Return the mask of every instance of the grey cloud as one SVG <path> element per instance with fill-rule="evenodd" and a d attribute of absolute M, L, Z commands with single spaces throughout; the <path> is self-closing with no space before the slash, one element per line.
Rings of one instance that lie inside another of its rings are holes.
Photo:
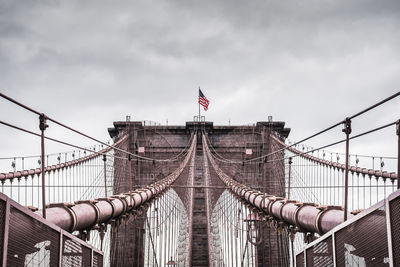
<path fill-rule="evenodd" d="M 107 137 L 104 125 L 111 125 L 112 120 L 123 119 L 128 112 L 136 118 L 183 124 L 197 112 L 197 86 L 201 86 L 212 101 L 206 117 L 218 124 L 227 123 L 245 124 L 264 119 L 270 114 L 277 119 L 285 120 L 292 129 L 292 138 L 300 138 L 321 128 L 398 90 L 400 63 L 399 47 L 400 5 L 398 1 L 171 1 L 17 1 L 0 0 L 0 87 L 3 92 L 42 109 L 103 137 Z M 398 116 L 392 109 L 382 109 L 383 115 L 371 115 L 371 120 L 380 121 Z M 86 125 L 89 118 L 84 115 L 96 116 L 97 125 Z M 5 112 L 0 104 L 0 115 Z M 368 122 L 361 125 L 368 127 Z"/>

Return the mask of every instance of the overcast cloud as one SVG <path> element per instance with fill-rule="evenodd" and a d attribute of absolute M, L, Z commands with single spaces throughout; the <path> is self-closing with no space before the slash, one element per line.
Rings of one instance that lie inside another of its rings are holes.
<path fill-rule="evenodd" d="M 197 113 L 197 89 L 199 85 L 211 102 L 205 118 L 217 124 L 246 124 L 268 119 L 267 115 L 273 115 L 274 119 L 285 121 L 292 129 L 291 138 L 297 140 L 324 128 L 400 90 L 400 1 L 316 1 L 76 1 L 28 1 L 0 0 L 0 91 L 89 134 L 104 140 L 108 138 L 106 128 L 112 126 L 113 121 L 125 119 L 125 115 L 130 114 L 134 120 L 150 120 L 165 123 L 182 125 Z M 14 131 L 0 126 L 0 156 L 39 153 L 38 139 L 27 139 Z M 354 132 L 359 132 L 400 118 L 400 98 L 356 121 Z M 0 99 L 0 119 L 37 131 L 37 118 Z M 384 133 L 385 140 L 371 144 L 371 153 L 390 143 L 382 152 L 393 155 L 395 136 L 392 128 Z M 67 135 L 51 126 L 47 134 L 83 144 L 91 142 Z M 325 143 L 329 138 L 325 137 L 310 144 Z M 344 137 L 338 128 L 336 137 Z"/>

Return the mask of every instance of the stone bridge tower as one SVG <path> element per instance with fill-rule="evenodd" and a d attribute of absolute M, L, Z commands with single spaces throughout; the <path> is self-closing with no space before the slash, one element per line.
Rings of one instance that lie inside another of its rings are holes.
<path fill-rule="evenodd" d="M 192 134 L 199 128 L 206 133 L 209 141 L 215 150 L 225 158 L 244 162 L 243 164 L 234 168 L 229 164 L 221 164 L 220 167 L 229 175 L 236 180 L 262 192 L 278 196 L 285 197 L 285 170 L 283 161 L 272 161 L 283 157 L 283 151 L 266 158 L 261 161 L 257 160 L 257 164 L 244 163 L 245 159 L 258 158 L 280 148 L 269 136 L 273 133 L 283 140 L 288 136 L 290 129 L 284 128 L 285 122 L 258 122 L 252 125 L 244 126 L 214 126 L 212 122 L 187 122 L 185 126 L 165 126 L 146 124 L 142 122 L 124 121 L 114 123 L 114 127 L 108 129 L 110 136 L 116 141 L 128 132 L 130 138 L 120 146 L 132 153 L 151 158 L 164 159 L 174 157 L 186 147 Z M 115 194 L 126 192 L 143 186 L 158 180 L 168 175 L 178 166 L 180 162 L 173 162 L 142 161 L 137 158 L 132 158 L 128 161 L 115 158 L 114 166 L 118 179 L 114 181 L 113 189 Z M 127 233 L 123 234 L 118 232 L 112 234 L 112 246 L 115 254 L 120 260 L 122 254 L 126 260 L 126 265 L 133 266 L 144 266 L 143 238 L 145 229 L 143 215 L 138 215 L 136 219 L 129 222 Z M 207 221 L 205 209 L 204 188 L 194 188 L 194 195 L 192 236 L 192 266 L 208 266 L 208 256 Z M 263 242 L 258 246 L 257 255 L 259 266 L 289 266 L 288 251 L 287 236 L 278 234 L 266 226 L 263 231 Z M 200 186 L 205 185 L 204 179 L 202 141 L 200 131 L 197 131 L 197 148 L 195 162 L 195 173 L 194 186 Z M 224 189 L 209 189 L 211 203 L 215 204 Z M 211 185 L 222 185 L 214 171 L 210 170 Z M 183 189 L 176 189 L 187 209 L 190 209 L 185 202 Z M 112 265 L 115 259 L 111 254 Z"/>

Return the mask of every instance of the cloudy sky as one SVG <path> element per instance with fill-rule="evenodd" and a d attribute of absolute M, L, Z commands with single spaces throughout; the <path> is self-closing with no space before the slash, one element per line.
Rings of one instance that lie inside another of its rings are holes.
<path fill-rule="evenodd" d="M 248 124 L 267 119 L 268 114 L 276 120 L 285 121 L 292 129 L 291 138 L 297 140 L 326 127 L 400 90 L 400 1 L 353 0 L 261 1 L 143 1 L 66 1 L 46 0 L 26 1 L 0 0 L 0 91 L 65 123 L 103 140 L 108 138 L 106 128 L 112 126 L 112 121 L 123 120 L 128 113 L 135 120 L 146 120 L 179 125 L 191 120 L 198 111 L 197 98 L 199 85 L 211 102 L 205 118 L 218 124 Z M 13 130 L 0 126 L 0 156 L 39 153 L 39 141 L 35 138 L 27 138 Z M 354 134 L 400 118 L 400 98 L 354 121 Z M 0 119 L 33 130 L 37 131 L 37 118 L 0 99 Z M 371 152 L 386 145 L 382 153 L 394 154 L 395 134 L 392 128 L 383 133 L 364 140 L 369 142 Z M 51 136 L 83 144 L 92 143 L 67 134 L 52 124 L 46 133 Z M 335 138 L 328 136 L 309 144 L 324 143 L 343 136 L 340 127 L 335 131 Z"/>

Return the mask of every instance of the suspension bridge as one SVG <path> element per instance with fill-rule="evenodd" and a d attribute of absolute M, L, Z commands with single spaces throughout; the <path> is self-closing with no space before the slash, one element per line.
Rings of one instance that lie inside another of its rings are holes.
<path fill-rule="evenodd" d="M 0 257 L 2 266 L 262 266 L 400 266 L 400 195 L 398 179 L 400 165 L 399 156 L 356 155 L 351 153 L 351 143 L 366 136 L 374 136 L 384 130 L 391 130 L 394 138 L 391 144 L 400 154 L 400 124 L 398 119 L 357 134 L 353 134 L 352 123 L 370 111 L 400 96 L 398 92 L 297 142 L 289 140 L 290 128 L 286 128 L 284 122 L 269 120 L 241 126 L 218 126 L 198 115 L 183 126 L 169 126 L 146 121 L 117 121 L 107 130 L 112 141 L 102 141 L 10 97 L 0 93 L 2 101 L 6 101 L 38 116 L 39 131 L 31 131 L 18 124 L 18 120 L 0 121 L 1 125 L 36 137 L 42 151 L 36 155 L 12 155 L 0 159 Z M 87 146 L 76 145 L 60 137 L 50 137 L 45 133 L 48 126 L 63 128 L 88 140 Z M 340 140 L 314 147 L 308 145 L 315 137 L 337 131 L 343 136 Z M 56 153 L 46 153 L 46 146 L 50 141 L 64 145 L 66 150 Z M 333 151 L 338 144 L 344 144 L 345 151 Z"/>

